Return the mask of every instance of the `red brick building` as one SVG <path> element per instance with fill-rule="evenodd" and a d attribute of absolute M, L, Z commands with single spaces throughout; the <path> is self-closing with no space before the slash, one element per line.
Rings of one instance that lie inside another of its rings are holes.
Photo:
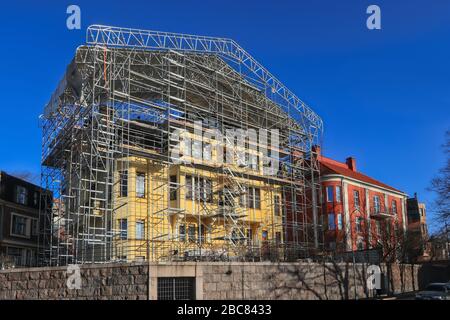
<path fill-rule="evenodd" d="M 400 241 L 399 237 L 406 233 L 406 205 L 407 195 L 403 192 L 370 177 L 357 171 L 356 160 L 350 156 L 345 162 L 339 162 L 321 155 L 319 147 L 317 152 L 320 165 L 322 192 L 319 200 L 322 206 L 321 215 L 321 221 L 324 228 L 324 248 L 339 252 L 383 248 L 384 253 L 389 250 L 393 252 Z"/>

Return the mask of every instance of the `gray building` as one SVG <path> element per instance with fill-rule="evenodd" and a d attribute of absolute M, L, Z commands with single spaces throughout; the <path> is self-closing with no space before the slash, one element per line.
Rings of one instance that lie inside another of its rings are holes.
<path fill-rule="evenodd" d="M 4 171 L 0 171 L 0 268 L 24 266 L 36 266 L 38 249 L 39 225 L 39 210 L 42 196 L 51 198 L 51 194 L 43 191 L 40 187 L 31 183 L 8 174 Z"/>

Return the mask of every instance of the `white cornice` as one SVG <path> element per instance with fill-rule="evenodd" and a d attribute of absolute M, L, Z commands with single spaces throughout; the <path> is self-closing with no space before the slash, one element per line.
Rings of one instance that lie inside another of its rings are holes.
<path fill-rule="evenodd" d="M 406 193 L 399 191 L 392 190 L 381 186 L 366 182 L 356 179 L 343 175 L 339 174 L 326 174 L 328 175 L 321 176 L 321 181 L 339 181 L 343 180 L 347 181 L 353 185 L 361 187 L 367 187 L 367 186 L 371 187 L 372 192 L 373 191 L 377 191 L 373 189 L 381 189 L 388 193 L 405 197 L 409 197 Z"/>

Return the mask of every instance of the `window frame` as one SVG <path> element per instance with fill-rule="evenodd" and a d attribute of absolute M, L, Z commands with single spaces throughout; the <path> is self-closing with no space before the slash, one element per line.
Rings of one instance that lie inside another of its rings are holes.
<path fill-rule="evenodd" d="M 340 186 L 336 186 L 335 193 L 336 191 L 336 201 L 337 203 L 341 203 L 342 199 L 342 187 Z"/>
<path fill-rule="evenodd" d="M 195 243 L 197 241 L 196 232 L 197 227 L 193 224 L 189 224 L 191 225 L 188 225 L 187 236 L 188 242 Z M 191 233 L 192 229 L 194 231 Z"/>
<path fill-rule="evenodd" d="M 135 221 L 135 239 L 138 240 L 145 240 L 145 220 L 141 219 L 139 219 Z M 142 233 L 140 234 L 142 235 L 138 236 L 138 225 L 142 228 L 140 232 Z"/>
<path fill-rule="evenodd" d="M 121 170 L 123 171 L 119 171 L 119 197 L 128 197 L 128 170 Z"/>
<path fill-rule="evenodd" d="M 337 216 L 337 230 L 341 231 L 343 228 L 343 217 L 342 213 L 338 213 Z"/>
<path fill-rule="evenodd" d="M 16 190 L 16 198 L 15 196 L 16 203 L 23 205 L 27 205 L 28 203 L 28 189 L 25 187 L 21 185 L 16 185 L 15 192 Z M 23 199 L 22 197 L 23 195 Z M 21 192 L 22 191 L 24 192 Z"/>
<path fill-rule="evenodd" d="M 391 206 L 392 212 L 393 214 L 397 214 L 398 213 L 397 208 L 397 203 L 396 199 L 393 199 L 391 202 Z"/>
<path fill-rule="evenodd" d="M 119 229 L 119 240 L 128 240 L 128 222 L 127 218 L 120 218 L 118 219 Z M 125 222 L 125 228 L 123 228 L 123 222 Z"/>
<path fill-rule="evenodd" d="M 360 216 L 356 216 L 355 219 L 355 232 L 358 233 L 362 233 L 363 231 L 363 218 Z"/>
<path fill-rule="evenodd" d="M 326 186 L 326 199 L 327 203 L 331 203 L 334 202 L 334 186 Z M 331 195 L 330 193 L 331 190 Z"/>
<path fill-rule="evenodd" d="M 146 196 L 146 174 L 143 172 L 136 172 L 136 189 L 135 194 L 136 192 L 136 197 L 139 198 L 144 199 Z M 142 184 L 142 188 L 138 188 L 138 185 L 139 187 L 141 182 Z M 140 189 L 143 189 L 142 192 L 137 191 Z M 144 178 L 143 179 L 143 180 L 140 179 Z"/>
<path fill-rule="evenodd" d="M 381 207 L 380 196 L 378 195 L 374 195 L 373 197 L 374 209 L 374 213 L 380 213 L 381 211 Z"/>
<path fill-rule="evenodd" d="M 354 208 L 360 209 L 361 205 L 360 195 L 359 190 L 353 190 L 353 202 Z"/>
<path fill-rule="evenodd" d="M 14 237 L 18 237 L 28 239 L 32 238 L 31 237 L 31 218 L 28 216 L 20 214 L 13 212 L 11 212 L 10 233 L 10 235 Z M 14 232 L 16 231 L 15 226 L 14 219 L 17 218 L 24 219 L 24 223 L 22 224 L 24 229 L 24 234 Z"/>
<path fill-rule="evenodd" d="M 327 227 L 329 231 L 335 231 L 336 229 L 336 224 L 335 219 L 336 217 L 335 213 L 328 213 L 327 216 Z"/>

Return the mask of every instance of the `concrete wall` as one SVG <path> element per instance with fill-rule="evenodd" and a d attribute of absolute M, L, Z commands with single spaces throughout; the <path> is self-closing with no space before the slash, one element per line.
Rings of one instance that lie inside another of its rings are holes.
<path fill-rule="evenodd" d="M 0 271 L 0 299 L 157 299 L 157 278 L 169 276 L 196 277 L 196 299 L 348 299 L 369 297 L 370 293 L 366 289 L 367 265 L 357 264 L 280 263 L 224 263 L 186 262 L 186 263 L 156 264 L 122 264 L 86 265 L 80 267 L 81 289 L 68 289 L 66 283 L 69 275 L 64 267 L 17 269 Z M 382 266 L 383 271 L 388 274 L 390 289 L 397 293 L 418 290 L 417 277 L 419 266 L 403 265 L 393 265 L 389 267 Z"/>

